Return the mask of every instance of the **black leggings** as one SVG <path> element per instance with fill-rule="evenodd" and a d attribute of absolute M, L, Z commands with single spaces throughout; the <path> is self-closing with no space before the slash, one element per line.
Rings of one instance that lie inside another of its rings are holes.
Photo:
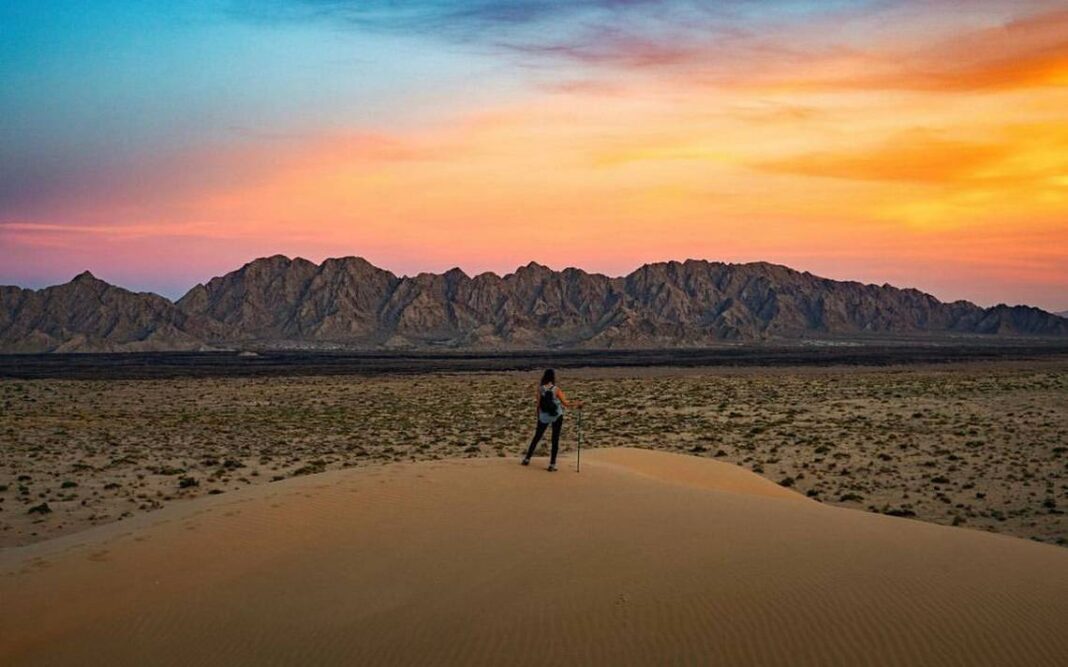
<path fill-rule="evenodd" d="M 550 464 L 555 465 L 556 460 L 559 448 L 559 441 L 563 420 L 562 415 L 551 423 L 552 429 L 552 442 Z M 537 445 L 549 424 L 543 423 L 539 418 L 535 433 L 526 454 L 526 459 L 530 459 L 533 455 Z"/>

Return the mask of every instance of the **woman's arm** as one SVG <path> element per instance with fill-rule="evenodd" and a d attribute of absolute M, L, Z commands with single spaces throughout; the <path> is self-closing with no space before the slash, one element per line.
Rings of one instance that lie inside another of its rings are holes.
<path fill-rule="evenodd" d="M 575 408 L 580 408 L 582 405 L 582 401 L 578 400 L 574 401 L 569 401 L 566 397 L 563 391 L 558 387 L 556 389 L 556 396 L 560 401 L 563 406 L 568 409 Z"/>

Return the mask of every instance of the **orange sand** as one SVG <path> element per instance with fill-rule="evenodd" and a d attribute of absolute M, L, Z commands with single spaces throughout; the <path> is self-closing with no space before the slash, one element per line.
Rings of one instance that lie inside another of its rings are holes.
<path fill-rule="evenodd" d="M 471 664 L 1054 665 L 1068 657 L 1068 549 L 822 505 L 734 466 L 708 459 L 629 449 L 601 449 L 584 453 L 581 475 L 567 459 L 559 473 L 547 474 L 542 459 L 525 469 L 511 459 L 448 460 L 325 473 L 176 505 L 155 514 L 0 553 L 0 664 Z"/>

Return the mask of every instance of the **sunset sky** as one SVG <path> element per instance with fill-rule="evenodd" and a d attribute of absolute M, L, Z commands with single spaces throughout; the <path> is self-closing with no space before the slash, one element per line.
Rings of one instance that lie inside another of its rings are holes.
<path fill-rule="evenodd" d="M 187 288 L 263 255 L 279 253 L 313 259 L 357 254 L 398 274 L 449 269 L 505 273 L 529 261 L 621 275 L 648 261 L 694 258 L 735 262 L 765 260 L 830 277 L 917 287 L 942 298 L 1068 309 L 1068 6 L 1065 2 L 910 0 L 833 1 L 523 0 L 508 2 L 425 0 L 140 0 L 0 0 L 0 283 L 36 287 L 66 281 L 83 269 L 128 288 L 179 297 Z"/>

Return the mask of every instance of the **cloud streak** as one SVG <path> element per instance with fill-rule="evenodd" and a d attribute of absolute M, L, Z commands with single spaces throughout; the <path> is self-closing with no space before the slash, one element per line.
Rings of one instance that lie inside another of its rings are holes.
<path fill-rule="evenodd" d="M 642 0 L 514 0 L 505 3 L 488 0 L 418 0 L 399 2 L 388 0 L 278 0 L 259 2 L 234 1 L 230 13 L 245 20 L 275 23 L 298 22 L 321 22 L 356 31 L 383 31 L 406 34 L 412 33 L 481 46 L 532 59 L 560 60 L 600 66 L 650 67 L 682 65 L 715 53 L 707 47 L 719 42 L 757 36 L 769 26 L 787 26 L 816 17 L 835 17 L 880 4 L 880 0 Z"/>
<path fill-rule="evenodd" d="M 867 181 L 899 181 L 916 183 L 939 184 L 973 179 L 992 167 L 1003 163 L 1014 148 L 1009 144 L 968 142 L 943 138 L 923 130 L 912 130 L 894 136 L 875 146 L 856 146 L 835 152 L 825 151 L 799 154 L 783 159 L 756 165 L 769 170 L 812 176 Z"/>
<path fill-rule="evenodd" d="M 695 85 L 773 90 L 848 91 L 862 90 L 975 91 L 1068 84 L 1068 12 L 1056 3 L 1039 0 L 958 2 L 951 0 L 861 0 L 830 2 L 731 0 L 701 2 L 694 0 L 517 0 L 513 2 L 422 0 L 400 3 L 387 0 L 276 0 L 269 2 L 235 2 L 230 11 L 245 20 L 276 22 L 320 22 L 355 31 L 381 31 L 420 35 L 488 50 L 534 67 L 581 68 L 601 77 L 640 76 L 669 77 Z"/>

